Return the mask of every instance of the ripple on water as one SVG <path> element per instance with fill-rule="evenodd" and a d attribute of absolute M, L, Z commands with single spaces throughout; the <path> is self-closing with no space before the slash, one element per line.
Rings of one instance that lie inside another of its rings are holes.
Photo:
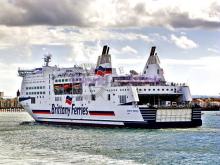
<path fill-rule="evenodd" d="M 73 163 L 78 164 L 161 164 L 193 164 L 216 164 L 220 162 L 220 158 L 219 156 L 220 150 L 218 146 L 220 146 L 220 123 L 219 116 L 215 115 L 215 113 L 208 112 L 203 115 L 203 119 L 204 123 L 202 127 L 186 129 L 158 129 L 154 130 L 150 129 L 134 129 L 104 128 L 56 126 L 39 124 L 34 122 L 26 113 L 6 114 L 0 114 L 0 162 L 6 164 L 69 164 Z"/>

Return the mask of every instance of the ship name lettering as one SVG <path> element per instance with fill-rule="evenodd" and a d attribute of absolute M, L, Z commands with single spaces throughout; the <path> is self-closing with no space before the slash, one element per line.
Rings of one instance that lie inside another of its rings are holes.
<path fill-rule="evenodd" d="M 70 114 L 70 110 L 71 112 L 70 107 L 66 107 L 58 106 L 56 107 L 53 103 L 52 106 L 51 113 L 54 114 L 67 114 L 69 117 Z"/>
<path fill-rule="evenodd" d="M 88 115 L 88 107 L 74 107 L 74 105 L 72 106 L 72 110 L 71 114 L 78 115 Z"/>

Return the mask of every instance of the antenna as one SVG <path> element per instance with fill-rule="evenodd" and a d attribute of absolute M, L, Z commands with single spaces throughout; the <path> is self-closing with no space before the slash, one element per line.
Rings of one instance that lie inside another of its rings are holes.
<path fill-rule="evenodd" d="M 49 66 L 49 62 L 51 62 L 51 57 L 52 55 L 48 53 L 49 54 L 44 55 L 44 59 L 43 57 L 44 61 L 44 66 L 48 67 Z"/>

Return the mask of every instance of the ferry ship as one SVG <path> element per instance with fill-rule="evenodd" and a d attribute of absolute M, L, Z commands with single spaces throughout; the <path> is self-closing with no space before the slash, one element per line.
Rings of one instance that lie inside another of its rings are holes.
<path fill-rule="evenodd" d="M 48 65 L 51 61 L 51 55 L 45 55 L 44 60 L 44 66 L 30 70 L 26 69 L 18 69 L 18 73 L 22 80 L 21 88 L 19 94 L 19 102 L 28 113 L 32 116 L 35 121 L 45 123 L 84 125 L 101 126 L 134 127 L 152 128 L 189 127 L 196 127 L 202 125 L 201 114 L 201 109 L 198 107 L 192 107 L 191 103 L 192 99 L 189 88 L 186 84 L 168 83 L 165 79 L 156 50 L 155 46 L 151 47 L 150 55 L 143 70 L 143 73 L 139 74 L 132 69 L 129 74 L 117 74 L 116 69 L 112 67 L 111 56 L 109 53 L 109 47 L 105 45 L 100 56 L 98 56 L 97 65 L 93 67 L 89 68 L 76 65 L 72 67 L 64 68 Z"/>

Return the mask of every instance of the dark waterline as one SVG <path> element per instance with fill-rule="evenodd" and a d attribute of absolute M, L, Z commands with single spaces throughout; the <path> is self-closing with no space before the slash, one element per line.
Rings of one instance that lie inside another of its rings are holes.
<path fill-rule="evenodd" d="M 213 112 L 204 112 L 203 119 L 203 127 L 184 129 L 160 129 L 156 130 L 146 129 L 106 128 L 79 127 L 55 126 L 38 124 L 34 122 L 27 113 L 0 113 L 0 164 L 81 164 L 167 164 L 220 164 L 220 111 Z"/>

